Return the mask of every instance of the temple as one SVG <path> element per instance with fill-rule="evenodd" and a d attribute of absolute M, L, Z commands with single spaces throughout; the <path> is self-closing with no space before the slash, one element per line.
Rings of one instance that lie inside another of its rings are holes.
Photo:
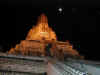
<path fill-rule="evenodd" d="M 57 38 L 56 33 L 53 31 L 51 27 L 49 27 L 48 22 L 47 16 L 45 14 L 41 14 L 38 19 L 37 24 L 30 29 L 27 36 L 25 40 L 21 40 L 20 44 L 18 44 L 14 47 L 16 48 L 11 48 L 9 52 L 7 53 L 12 54 L 19 54 L 24 55 L 39 56 L 49 56 L 47 55 L 59 57 L 60 55 L 60 57 L 69 56 L 75 57 L 76 56 L 80 56 L 78 52 L 74 49 L 73 48 L 71 44 L 67 41 L 63 42 L 62 41 L 58 41 Z"/>

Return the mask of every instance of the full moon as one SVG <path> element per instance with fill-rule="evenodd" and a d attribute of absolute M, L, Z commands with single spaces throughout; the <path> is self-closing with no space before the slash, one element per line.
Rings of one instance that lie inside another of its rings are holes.
<path fill-rule="evenodd" d="M 62 8 L 58 8 L 58 11 L 61 12 L 62 12 L 63 9 Z"/>

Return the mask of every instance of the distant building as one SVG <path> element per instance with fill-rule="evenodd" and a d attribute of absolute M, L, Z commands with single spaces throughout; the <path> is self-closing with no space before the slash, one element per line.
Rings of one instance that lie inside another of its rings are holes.
<path fill-rule="evenodd" d="M 18 43 L 15 48 L 11 48 L 9 52 L 7 53 L 12 54 L 20 54 L 25 55 L 40 56 L 44 56 L 48 55 L 45 53 L 47 53 L 46 46 L 51 43 L 52 44 L 51 48 L 49 48 L 50 55 L 54 56 L 55 57 L 60 56 L 61 54 L 62 58 L 64 56 L 70 56 L 74 57 L 76 56 L 80 57 L 79 53 L 75 50 L 73 49 L 71 44 L 67 41 L 65 42 L 59 41 L 58 42 L 57 37 L 55 33 L 48 25 L 48 20 L 47 18 L 43 13 L 38 19 L 37 25 L 33 27 L 30 30 L 26 38 L 26 39 L 21 41 L 19 45 Z M 59 53 L 60 52 L 62 53 Z"/>

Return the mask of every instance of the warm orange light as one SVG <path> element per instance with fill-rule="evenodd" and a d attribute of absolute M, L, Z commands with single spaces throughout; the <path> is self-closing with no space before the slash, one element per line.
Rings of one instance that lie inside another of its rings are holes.
<path fill-rule="evenodd" d="M 38 19 L 37 25 L 30 30 L 26 38 L 26 40 L 42 40 L 44 38 L 46 40 L 52 40 L 52 39 L 56 40 L 56 35 L 54 31 L 48 26 L 48 19 L 47 18 L 43 13 Z"/>
<path fill-rule="evenodd" d="M 58 41 L 55 33 L 52 29 L 53 28 L 50 28 L 48 24 L 48 20 L 46 16 L 43 14 L 38 18 L 38 20 L 37 24 L 30 29 L 26 38 L 26 39 L 21 41 L 21 43 L 16 45 L 15 48 L 11 48 L 9 52 L 11 54 L 16 54 L 29 55 L 33 55 L 38 54 L 45 55 L 46 51 L 46 45 L 47 47 L 49 43 L 52 44 L 52 47 L 50 48 L 51 52 L 51 54 L 55 56 L 56 55 L 58 54 L 55 54 L 59 52 L 59 54 L 61 54 L 60 52 L 61 50 L 64 54 L 67 53 L 65 54 L 75 55 L 79 55 L 79 54 L 75 49 L 74 51 L 73 47 L 68 40 L 66 42 Z M 29 41 L 32 40 L 34 41 Z"/>

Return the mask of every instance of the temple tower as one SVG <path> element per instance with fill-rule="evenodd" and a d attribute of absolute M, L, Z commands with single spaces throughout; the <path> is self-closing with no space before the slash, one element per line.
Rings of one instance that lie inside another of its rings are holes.
<path fill-rule="evenodd" d="M 41 39 L 49 40 L 53 40 L 51 39 L 57 40 L 55 32 L 48 26 L 48 20 L 45 14 L 40 14 L 42 15 L 38 18 L 37 25 L 32 28 L 29 32 L 26 38 L 26 40 L 43 40 Z"/>

